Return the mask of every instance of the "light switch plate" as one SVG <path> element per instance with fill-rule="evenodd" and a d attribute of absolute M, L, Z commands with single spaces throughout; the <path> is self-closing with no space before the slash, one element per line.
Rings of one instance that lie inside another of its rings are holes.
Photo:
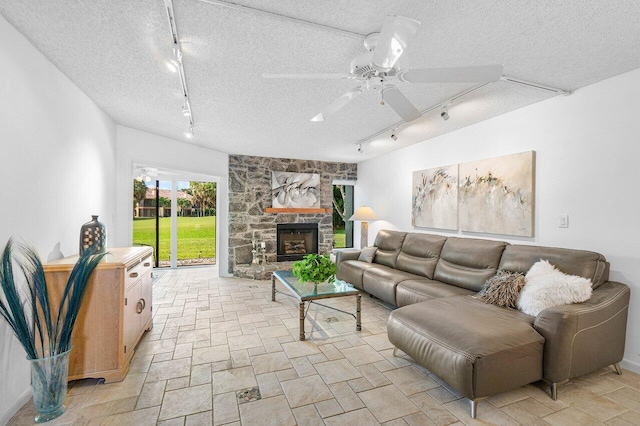
<path fill-rule="evenodd" d="M 567 214 L 563 214 L 558 216 L 558 227 L 561 228 L 568 228 L 569 226 L 569 215 Z"/>

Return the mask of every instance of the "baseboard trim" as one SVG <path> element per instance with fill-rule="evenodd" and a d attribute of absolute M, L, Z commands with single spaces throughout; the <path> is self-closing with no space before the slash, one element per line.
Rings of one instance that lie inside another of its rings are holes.
<path fill-rule="evenodd" d="M 638 363 L 623 359 L 620 363 L 622 367 L 635 373 L 636 373 L 640 374 L 640 364 Z"/>
<path fill-rule="evenodd" d="M 11 406 L 9 406 L 6 412 L 0 413 L 0 425 L 6 425 L 10 420 L 29 400 L 32 396 L 32 388 L 30 385 Z"/>

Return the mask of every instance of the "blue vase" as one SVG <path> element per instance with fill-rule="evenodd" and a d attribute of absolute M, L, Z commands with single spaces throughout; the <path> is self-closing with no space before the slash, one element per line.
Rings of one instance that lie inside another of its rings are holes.
<path fill-rule="evenodd" d="M 64 405 L 67 393 L 67 388 L 69 357 L 70 350 L 54 356 L 29 360 L 31 364 L 31 370 L 34 406 L 36 411 L 35 422 L 40 423 L 46 422 L 56 418 L 63 414 L 66 408 Z"/>

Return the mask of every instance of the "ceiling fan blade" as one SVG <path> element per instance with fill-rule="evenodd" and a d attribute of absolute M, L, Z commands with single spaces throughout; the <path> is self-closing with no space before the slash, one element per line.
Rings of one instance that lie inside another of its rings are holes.
<path fill-rule="evenodd" d="M 395 64 L 404 51 L 408 43 L 415 35 L 421 23 L 413 19 L 400 16 L 386 16 L 372 59 L 372 65 L 379 71 L 386 72 L 392 69 Z"/>
<path fill-rule="evenodd" d="M 361 86 L 358 86 L 349 91 L 338 98 L 328 106 L 320 113 L 311 119 L 311 121 L 323 121 L 327 118 L 332 115 L 351 101 L 363 92 Z"/>
<path fill-rule="evenodd" d="M 281 78 L 284 79 L 347 79 L 352 78 L 351 74 L 339 74 L 320 73 L 316 74 L 262 74 L 262 78 L 277 79 Z"/>
<path fill-rule="evenodd" d="M 496 65 L 477 66 L 444 68 L 420 69 L 404 70 L 398 71 L 397 78 L 401 81 L 411 83 L 461 83 L 492 82 L 497 81 L 503 76 L 503 66 L 496 63 Z"/>
<path fill-rule="evenodd" d="M 420 113 L 412 103 L 394 86 L 386 86 L 383 92 L 384 101 L 406 122 L 409 122 L 421 117 Z"/>

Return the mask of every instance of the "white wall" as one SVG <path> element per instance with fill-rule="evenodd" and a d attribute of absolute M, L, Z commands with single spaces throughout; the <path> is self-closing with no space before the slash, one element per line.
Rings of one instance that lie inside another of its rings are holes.
<path fill-rule="evenodd" d="M 611 279 L 625 283 L 631 287 L 631 303 L 628 322 L 624 367 L 640 371 L 640 117 L 640 69 L 579 89 L 571 96 L 553 98 L 359 164 L 359 170 L 355 196 L 355 206 L 370 205 L 383 220 L 370 223 L 369 240 L 371 244 L 378 230 L 384 228 L 438 233 L 434 230 L 411 228 L 411 189 L 412 171 L 532 150 L 536 150 L 535 238 L 522 238 L 475 234 L 474 236 L 541 245 L 591 250 L 604 254 L 611 264 Z M 569 214 L 569 229 L 557 228 L 558 214 Z M 451 120 L 456 120 L 455 107 L 450 110 Z"/>
<path fill-rule="evenodd" d="M 91 219 L 91 214 L 98 214 L 109 230 L 114 229 L 115 206 L 115 190 L 113 175 L 115 170 L 116 130 L 113 121 L 104 113 L 0 15 L 0 36 L 3 46 L 0 50 L 0 92 L 3 98 L 0 107 L 0 243 L 3 248 L 10 236 L 14 236 L 34 245 L 43 260 L 77 253 L 80 226 Z M 4 322 L 0 319 L 0 424 L 4 424 L 30 397 L 30 375 L 25 353 Z"/>
<path fill-rule="evenodd" d="M 132 221 L 132 204 L 133 194 L 133 163 L 139 163 L 160 168 L 165 168 L 213 176 L 217 178 L 217 191 L 216 262 L 219 267 L 219 275 L 227 276 L 228 253 L 228 155 L 220 152 L 133 129 L 128 127 L 117 125 L 117 154 L 116 195 L 118 202 L 117 221 L 119 225 L 114 238 L 117 245 L 130 245 L 132 241 L 133 226 Z"/>

